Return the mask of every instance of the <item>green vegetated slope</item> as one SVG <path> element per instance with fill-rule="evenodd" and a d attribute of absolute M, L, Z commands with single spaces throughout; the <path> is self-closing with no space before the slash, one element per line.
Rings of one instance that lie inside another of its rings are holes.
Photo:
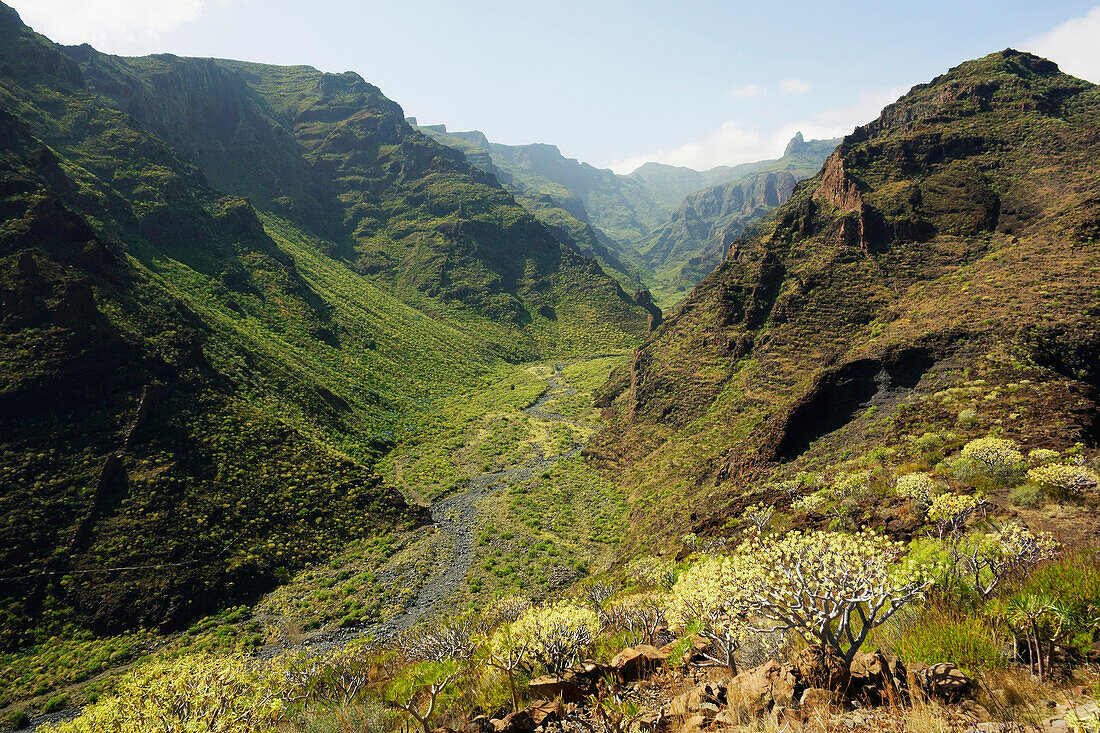
<path fill-rule="evenodd" d="M 824 161 L 839 143 L 839 139 L 806 141 L 799 132 L 790 142 L 781 158 L 771 161 L 762 161 L 741 167 L 743 174 L 732 180 L 688 194 L 668 222 L 656 229 L 642 245 L 643 264 L 653 273 L 653 297 L 659 303 L 677 304 L 691 289 L 720 264 L 730 244 L 752 224 L 760 220 L 790 197 L 796 183 L 819 172 Z"/>
<path fill-rule="evenodd" d="M 769 485 L 802 471 L 824 471 L 877 447 L 904 457 L 915 438 L 930 432 L 946 445 L 994 431 L 1030 447 L 1063 447 L 1100 438 L 1096 391 L 1100 383 L 1100 167 L 1100 87 L 1061 73 L 1050 61 L 1010 50 L 966 63 L 908 93 L 842 142 L 817 176 L 799 185 L 775 215 L 734 242 L 724 261 L 606 385 L 600 396 L 613 422 L 591 450 L 637 497 L 636 522 L 653 537 L 719 525 L 746 503 L 787 501 Z"/>
<path fill-rule="evenodd" d="M 171 57 L 124 59 L 102 55 L 87 46 L 63 49 L 25 27 L 13 10 L 0 4 L 0 269 L 2 364 L 0 371 L 0 517 L 0 643 L 8 647 L 83 628 L 109 633 L 136 626 L 170 628 L 252 596 L 350 541 L 425 522 L 426 516 L 372 474 L 373 462 L 417 428 L 435 400 L 511 369 L 506 361 L 632 345 L 651 317 L 592 261 L 563 245 L 488 176 L 405 125 L 400 108 L 354 74 Z"/>

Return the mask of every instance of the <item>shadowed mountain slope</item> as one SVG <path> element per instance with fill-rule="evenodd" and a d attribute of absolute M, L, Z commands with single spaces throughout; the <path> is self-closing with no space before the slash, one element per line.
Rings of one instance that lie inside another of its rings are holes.
<path fill-rule="evenodd" d="M 305 563 L 324 558 L 347 542 L 427 521 L 426 513 L 383 485 L 370 470 L 377 457 L 411 434 L 438 399 L 494 377 L 509 361 L 634 345 L 652 317 L 599 268 L 526 213 L 492 178 L 405 125 L 400 108 L 354 74 L 166 56 L 122 60 L 85 47 L 62 48 L 24 26 L 14 10 L 0 4 L 0 414 L 0 645 L 17 646 L 67 628 L 113 631 L 140 625 L 171 628 L 272 587 Z"/>

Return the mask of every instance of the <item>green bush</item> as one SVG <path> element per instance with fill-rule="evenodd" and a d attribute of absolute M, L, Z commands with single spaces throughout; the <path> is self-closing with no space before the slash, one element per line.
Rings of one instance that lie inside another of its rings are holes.
<path fill-rule="evenodd" d="M 18 730 L 29 726 L 30 722 L 30 718 L 26 711 L 21 709 L 10 713 L 7 717 L 8 726 L 13 730 Z"/>
<path fill-rule="evenodd" d="M 42 713 L 47 714 L 57 712 L 65 708 L 71 700 L 67 694 L 61 693 L 48 698 L 42 707 Z"/>
<path fill-rule="evenodd" d="M 1040 505 L 1044 499 L 1042 490 L 1033 483 L 1029 482 L 1020 485 L 1011 490 L 1008 497 L 1010 502 L 1016 506 L 1024 508 L 1033 508 Z"/>
<path fill-rule="evenodd" d="M 1094 549 L 1080 549 L 1066 554 L 1036 568 L 1025 577 L 1018 580 L 1006 589 L 1007 599 L 1026 594 L 1047 596 L 1059 606 L 1067 609 L 1083 620 L 1093 609 L 1100 608 L 1100 557 Z"/>
<path fill-rule="evenodd" d="M 907 664 L 920 661 L 932 664 L 948 661 L 953 662 L 967 674 L 974 676 L 989 670 L 1005 668 L 1008 663 L 1003 651 L 1004 643 L 992 627 L 981 617 L 960 613 L 956 610 L 937 606 L 930 606 L 923 609 L 920 614 L 898 629 L 894 647 L 897 654 Z"/>

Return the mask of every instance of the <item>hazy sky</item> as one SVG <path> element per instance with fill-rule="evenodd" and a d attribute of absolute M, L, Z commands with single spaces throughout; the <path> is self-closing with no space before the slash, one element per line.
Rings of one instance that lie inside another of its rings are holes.
<path fill-rule="evenodd" d="M 327 71 L 356 70 L 424 124 L 445 122 L 451 130 L 480 129 L 492 140 L 508 143 L 547 142 L 557 144 L 566 155 L 625 173 L 647 159 L 700 168 L 775 157 L 797 129 L 809 137 L 836 137 L 875 117 L 884 104 L 961 61 L 1011 46 L 1034 51 L 1058 61 L 1064 70 L 1100 83 L 1100 4 L 1095 0 L 952 0 L 837 2 L 588 0 L 493 1 L 257 0 L 7 0 L 37 30 L 62 43 L 89 42 L 103 51 L 131 55 L 165 51 L 183 55 L 227 57 L 282 64 L 306 63 Z"/>

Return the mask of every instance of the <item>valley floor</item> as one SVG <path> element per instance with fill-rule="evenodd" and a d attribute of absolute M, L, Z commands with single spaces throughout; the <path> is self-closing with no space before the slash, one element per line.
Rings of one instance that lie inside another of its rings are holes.
<path fill-rule="evenodd" d="M 496 597 L 511 595 L 541 596 L 569 586 L 585 573 L 607 567 L 622 533 L 626 500 L 619 490 L 586 466 L 579 456 L 590 435 L 600 427 L 600 415 L 592 406 L 592 392 L 626 356 L 621 354 L 521 365 L 508 369 L 473 392 L 442 398 L 424 422 L 377 467 L 385 480 L 415 502 L 430 507 L 432 522 L 415 531 L 355 542 L 330 561 L 306 568 L 250 608 L 241 607 L 198 622 L 189 631 L 166 638 L 148 631 L 109 639 L 58 639 L 29 652 L 1 657 L 0 711 L 30 702 L 70 710 L 112 689 L 114 680 L 138 658 L 186 650 L 237 651 L 268 657 L 289 649 L 323 653 L 363 637 L 386 638 L 444 611 L 482 605 Z M 34 722 L 59 718 L 57 712 Z"/>

